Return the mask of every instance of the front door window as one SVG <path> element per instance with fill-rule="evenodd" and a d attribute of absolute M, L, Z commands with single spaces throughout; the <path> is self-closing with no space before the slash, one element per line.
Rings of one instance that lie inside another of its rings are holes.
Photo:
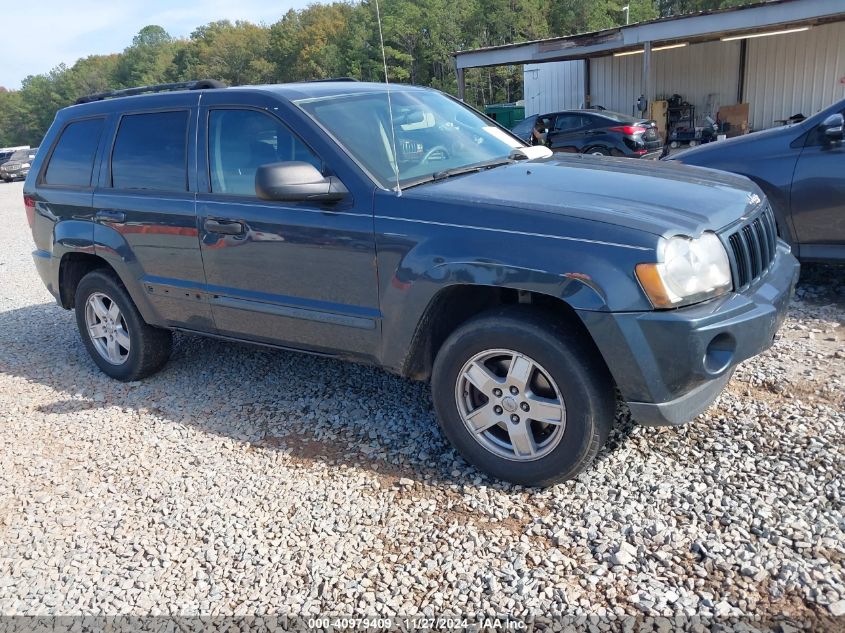
<path fill-rule="evenodd" d="M 209 164 L 211 188 L 214 193 L 255 196 L 255 172 L 262 165 L 286 161 L 303 161 L 313 164 L 319 171 L 323 169 L 322 163 L 305 144 L 275 117 L 256 110 L 242 109 L 213 109 L 209 117 Z"/>

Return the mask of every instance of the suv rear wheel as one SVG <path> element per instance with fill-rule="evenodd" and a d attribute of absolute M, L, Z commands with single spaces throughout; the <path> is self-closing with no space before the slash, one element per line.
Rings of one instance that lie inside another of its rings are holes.
<path fill-rule="evenodd" d="M 170 331 L 149 326 L 143 319 L 120 281 L 110 271 L 96 270 L 84 276 L 77 288 L 75 298 L 75 308 L 77 325 L 84 344 L 92 359 L 102 371 L 111 377 L 124 381 L 138 380 L 158 371 L 168 360 L 172 347 L 172 335 Z"/>
<path fill-rule="evenodd" d="M 506 308 L 480 316 L 463 325 L 448 338 L 438 353 L 432 373 L 432 388 L 435 407 L 444 434 L 467 460 L 491 476 L 524 485 L 547 486 L 574 477 L 591 463 L 610 433 L 615 409 L 615 398 L 611 379 L 597 352 L 552 317 L 526 308 Z"/>

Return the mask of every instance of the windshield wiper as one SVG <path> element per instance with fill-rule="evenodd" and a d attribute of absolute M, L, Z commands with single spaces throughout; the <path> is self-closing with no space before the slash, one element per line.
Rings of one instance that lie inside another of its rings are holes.
<path fill-rule="evenodd" d="M 432 180 L 436 181 L 468 173 L 476 172 L 511 163 L 512 159 L 496 159 L 482 163 L 454 168 L 437 172 L 432 175 Z"/>
<path fill-rule="evenodd" d="M 496 167 L 513 163 L 513 159 L 503 158 L 499 158 L 486 161 L 440 171 L 413 180 L 403 185 L 403 189 L 411 188 L 418 185 L 441 180 L 465 174 L 477 172 Z"/>

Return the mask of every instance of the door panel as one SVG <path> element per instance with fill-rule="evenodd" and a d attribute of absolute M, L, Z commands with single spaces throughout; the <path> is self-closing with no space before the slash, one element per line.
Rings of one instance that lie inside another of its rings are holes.
<path fill-rule="evenodd" d="M 586 136 L 588 132 L 588 127 L 586 123 L 585 117 L 577 114 L 562 114 L 557 116 L 553 129 L 550 133 L 550 145 L 553 150 L 562 151 L 575 152 L 584 149 Z"/>
<path fill-rule="evenodd" d="M 114 145 L 101 170 L 100 185 L 94 192 L 96 251 L 107 259 L 116 260 L 140 283 L 146 297 L 158 314 L 160 324 L 213 332 L 214 328 L 210 307 L 204 294 L 205 276 L 200 252 L 194 193 L 189 190 L 189 157 L 193 155 L 196 108 L 174 107 L 150 112 L 125 113 L 117 123 Z"/>
<path fill-rule="evenodd" d="M 210 308 L 203 294 L 205 279 L 199 247 L 194 195 L 189 193 L 177 194 L 135 195 L 125 192 L 97 191 L 94 196 L 94 203 L 98 254 L 118 257 L 125 262 L 141 284 L 152 305 L 168 325 L 184 327 L 201 331 L 214 331 Z"/>
<path fill-rule="evenodd" d="M 818 135 L 811 134 L 807 145 L 802 150 L 795 169 L 791 194 L 791 209 L 793 223 L 800 245 L 845 244 L 845 160 L 845 141 L 831 142 Z"/>
<path fill-rule="evenodd" d="M 256 96 L 250 108 L 225 103 L 225 95 L 212 95 L 200 112 L 202 164 L 209 170 L 198 179 L 206 183 L 207 191 L 197 194 L 202 253 L 215 323 L 220 334 L 314 351 L 368 357 L 376 353 L 380 334 L 371 197 L 356 196 L 334 205 L 264 201 L 254 196 L 254 172 L 259 164 L 302 159 L 320 167 L 328 174 L 332 169 L 286 126 L 263 96 Z"/>

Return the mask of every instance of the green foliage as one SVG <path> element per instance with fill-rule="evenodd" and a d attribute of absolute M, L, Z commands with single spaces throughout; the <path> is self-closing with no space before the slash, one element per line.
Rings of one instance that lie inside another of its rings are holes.
<path fill-rule="evenodd" d="M 187 39 L 175 39 L 159 25 L 143 27 L 122 54 L 89 56 L 68 67 L 61 65 L 45 74 L 25 78 L 19 91 L 0 90 L 0 145 L 38 144 L 57 111 L 82 95 L 123 87 L 206 78 L 217 78 L 231 85 L 279 82 L 346 76 L 368 81 L 384 81 L 384 67 L 374 0 L 312 4 L 301 11 L 290 10 L 269 26 L 243 22 L 218 21 L 197 27 Z M 624 5 L 630 5 L 630 23 L 676 14 L 746 4 L 753 0 L 379 0 L 388 75 L 391 81 L 429 85 L 455 94 L 457 88 L 452 51 L 611 28 L 625 23 Z M 467 101 L 476 105 L 517 100 L 522 97 L 522 67 L 475 68 L 466 74 Z"/>

